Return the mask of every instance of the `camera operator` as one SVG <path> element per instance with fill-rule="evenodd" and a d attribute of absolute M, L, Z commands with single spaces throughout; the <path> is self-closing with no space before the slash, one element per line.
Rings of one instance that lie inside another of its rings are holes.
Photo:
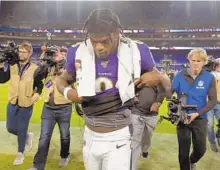
<path fill-rule="evenodd" d="M 216 143 L 216 138 L 217 138 L 218 143 L 220 146 L 220 134 L 217 130 L 216 137 L 215 139 L 214 124 L 214 117 L 218 120 L 216 121 L 220 120 L 220 58 L 219 58 L 213 61 L 213 71 L 211 72 L 214 76 L 216 81 L 217 97 L 217 103 L 214 108 L 207 113 L 208 125 L 208 139 L 210 143 L 210 147 L 213 152 L 218 152 L 218 149 Z"/>
<path fill-rule="evenodd" d="M 46 51 L 44 57 L 48 59 L 42 63 L 37 70 L 36 75 L 39 79 L 44 78 L 45 80 L 45 92 L 44 99 L 45 103 L 43 108 L 41 120 L 41 132 L 38 146 L 38 150 L 34 158 L 33 167 L 29 170 L 44 170 L 48 154 L 50 142 L 55 125 L 58 124 L 60 132 L 61 149 L 60 153 L 61 159 L 59 163 L 59 167 L 67 166 L 69 159 L 70 134 L 70 122 L 72 110 L 72 106 L 71 101 L 65 99 L 63 95 L 59 93 L 56 87 L 56 83 L 55 81 L 56 77 L 60 75 L 64 69 L 65 65 L 65 58 L 61 53 L 60 48 L 56 46 L 52 46 L 50 52 Z"/>
<path fill-rule="evenodd" d="M 147 158 L 148 156 L 148 151 L 151 144 L 151 139 L 155 128 L 157 123 L 157 117 L 159 109 L 160 106 L 163 101 L 164 97 L 166 97 L 166 91 L 162 84 L 157 85 L 159 86 L 153 87 L 145 87 L 141 89 L 138 93 L 136 97 L 136 104 L 132 109 L 132 116 L 133 136 L 133 140 L 132 161 L 132 170 L 136 170 L 137 168 L 137 162 L 139 157 L 142 152 L 142 158 Z M 169 79 L 168 75 L 167 78 Z"/>
<path fill-rule="evenodd" d="M 0 64 L 0 76 L 3 84 L 9 80 L 9 102 L 7 108 L 7 128 L 8 132 L 13 134 L 17 136 L 18 140 L 18 153 L 14 161 L 13 165 L 18 165 L 23 163 L 24 157 L 24 150 L 29 151 L 32 147 L 33 133 L 27 133 L 28 129 L 29 122 L 32 115 L 33 107 L 34 103 L 38 100 L 39 96 L 42 92 L 43 84 L 42 82 L 34 77 L 34 73 L 37 69 L 37 65 L 36 65 L 29 60 L 32 54 L 33 49 L 30 43 L 25 42 L 20 45 L 18 49 L 18 55 L 19 61 L 15 63 L 9 63 L 10 65 L 6 62 Z M 13 58 L 17 56 L 9 56 Z"/>
<path fill-rule="evenodd" d="M 62 47 L 60 51 L 62 55 L 66 62 L 67 56 L 67 49 L 63 47 Z"/>
<path fill-rule="evenodd" d="M 180 72 L 175 76 L 173 80 L 172 87 L 173 91 L 177 93 L 179 99 L 182 93 L 187 94 L 187 105 L 196 105 L 198 110 L 191 110 L 187 111 L 187 117 L 190 123 L 186 124 L 180 122 L 177 126 L 177 132 L 179 148 L 179 158 L 180 170 L 196 170 L 196 163 L 202 158 L 206 151 L 207 122 L 207 112 L 213 108 L 216 104 L 217 99 L 216 86 L 215 80 L 213 75 L 207 71 L 201 70 L 207 61 L 207 54 L 205 50 L 197 48 L 190 51 L 187 58 L 188 58 L 190 66 L 189 68 Z M 191 141 L 192 137 L 193 151 L 189 157 Z"/>

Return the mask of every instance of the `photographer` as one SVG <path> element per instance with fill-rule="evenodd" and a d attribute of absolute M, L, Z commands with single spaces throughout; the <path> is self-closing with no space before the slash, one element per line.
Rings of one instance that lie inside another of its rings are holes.
<path fill-rule="evenodd" d="M 218 148 L 217 148 L 215 135 L 214 128 L 214 117 L 218 120 L 220 120 L 220 58 L 214 60 L 212 66 L 213 64 L 212 70 L 215 70 L 211 72 L 214 76 L 216 81 L 217 97 L 217 103 L 213 109 L 209 111 L 207 115 L 208 123 L 208 139 L 210 143 L 210 147 L 213 152 L 218 152 Z M 219 146 L 220 144 L 220 134 L 218 130 L 216 134 L 216 135 Z"/>
<path fill-rule="evenodd" d="M 60 51 L 62 55 L 65 60 L 67 59 L 67 49 L 63 47 L 62 47 Z"/>
<path fill-rule="evenodd" d="M 179 158 L 180 170 L 196 170 L 196 163 L 202 158 L 206 151 L 207 122 L 207 112 L 215 106 L 217 98 L 216 87 L 214 76 L 210 73 L 206 71 L 202 70 L 203 67 L 207 61 L 207 54 L 205 50 L 199 48 L 191 50 L 188 56 L 190 67 L 187 69 L 180 72 L 175 76 L 173 81 L 172 86 L 173 91 L 177 93 L 179 100 L 182 93 L 187 94 L 187 105 L 196 105 L 198 110 L 191 110 L 187 111 L 188 124 L 178 123 L 177 128 L 177 132 L 179 148 Z M 191 139 L 193 144 L 193 153 L 189 156 L 190 151 Z"/>
<path fill-rule="evenodd" d="M 6 50 L 5 55 L 6 59 L 11 62 L 0 63 L 0 69 L 1 83 L 6 83 L 9 79 L 9 102 L 7 108 L 7 128 L 8 132 L 13 134 L 17 136 L 18 140 L 18 153 L 14 161 L 13 165 L 18 165 L 23 163 L 24 157 L 24 150 L 29 151 L 32 147 L 33 133 L 27 133 L 28 129 L 29 122 L 32 114 L 33 108 L 34 103 L 38 100 L 39 96 L 42 92 L 43 84 L 42 82 L 34 77 L 34 73 L 38 67 L 34 63 L 30 62 L 30 58 L 32 54 L 33 49 L 30 43 L 25 42 L 20 45 L 18 49 L 18 55 L 15 48 L 14 50 Z"/>
<path fill-rule="evenodd" d="M 38 150 L 34 158 L 33 164 L 34 167 L 29 170 L 44 170 L 48 154 L 50 142 L 55 125 L 58 123 L 60 133 L 61 149 L 60 153 L 61 159 L 59 163 L 59 167 L 67 166 L 69 159 L 70 134 L 70 122 L 72 110 L 72 106 L 71 102 L 63 97 L 58 91 L 56 87 L 56 83 L 55 81 L 56 77 L 60 75 L 64 69 L 65 65 L 65 59 L 61 53 L 60 48 L 56 46 L 51 46 L 53 47 L 48 48 L 44 56 L 43 61 L 37 70 L 36 75 L 39 79 L 45 79 L 45 92 L 44 99 L 45 103 L 43 108 L 41 120 L 41 132 L 38 146 Z"/>

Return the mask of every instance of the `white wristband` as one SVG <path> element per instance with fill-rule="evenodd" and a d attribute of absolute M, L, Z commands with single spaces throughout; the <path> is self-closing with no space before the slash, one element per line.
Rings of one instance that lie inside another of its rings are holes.
<path fill-rule="evenodd" d="M 63 94 L 66 99 L 69 100 L 67 95 L 69 90 L 73 90 L 72 89 L 71 87 L 66 87 L 64 90 Z"/>

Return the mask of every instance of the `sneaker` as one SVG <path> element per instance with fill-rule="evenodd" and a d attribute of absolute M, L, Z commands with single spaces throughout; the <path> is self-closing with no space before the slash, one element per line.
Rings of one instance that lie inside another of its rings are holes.
<path fill-rule="evenodd" d="M 23 164 L 24 158 L 24 154 L 20 152 L 18 152 L 18 153 L 15 160 L 14 159 L 13 165 L 18 165 Z"/>
<path fill-rule="evenodd" d="M 25 151 L 30 151 L 32 149 L 33 137 L 33 133 L 31 132 L 29 133 L 28 133 L 25 147 Z"/>
<path fill-rule="evenodd" d="M 194 163 L 193 165 L 192 163 L 190 167 L 192 168 L 189 170 L 196 170 L 196 164 Z"/>
<path fill-rule="evenodd" d="M 147 157 L 148 159 L 148 154 L 149 156 L 148 152 L 143 152 L 142 155 L 142 157 L 146 159 Z"/>
<path fill-rule="evenodd" d="M 29 169 L 27 170 L 38 170 L 38 169 L 34 167 Z"/>
<path fill-rule="evenodd" d="M 213 152 L 218 152 L 218 149 L 216 144 L 210 144 L 210 147 Z"/>
<path fill-rule="evenodd" d="M 65 158 L 61 158 L 60 162 L 59 163 L 59 167 L 63 167 L 67 166 L 69 161 L 69 157 Z"/>

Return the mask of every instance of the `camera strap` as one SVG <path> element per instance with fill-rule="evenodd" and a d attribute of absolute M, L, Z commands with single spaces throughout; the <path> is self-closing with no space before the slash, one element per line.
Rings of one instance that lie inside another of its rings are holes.
<path fill-rule="evenodd" d="M 9 67 L 9 65 L 6 61 L 4 64 L 4 72 L 8 72 L 7 71 Z"/>
<path fill-rule="evenodd" d="M 22 65 L 18 64 L 19 74 L 20 77 L 26 72 L 29 67 L 31 63 L 29 61 L 28 63 L 23 66 L 25 67 L 21 67 L 21 66 Z"/>

